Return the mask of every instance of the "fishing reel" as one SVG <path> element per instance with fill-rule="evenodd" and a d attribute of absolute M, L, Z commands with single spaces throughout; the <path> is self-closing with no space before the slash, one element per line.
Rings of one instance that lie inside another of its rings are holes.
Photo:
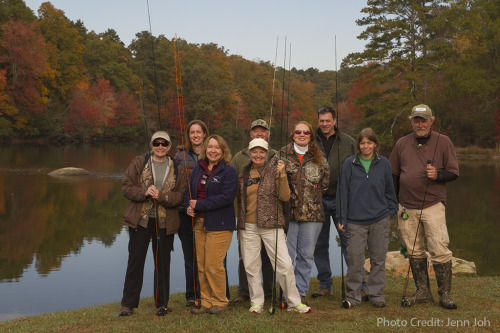
<path fill-rule="evenodd" d="M 159 316 L 163 316 L 167 315 L 169 311 L 167 310 L 170 310 L 166 307 L 163 307 L 156 309 L 156 315 Z"/>
<path fill-rule="evenodd" d="M 412 304 L 410 300 L 409 300 L 405 297 L 402 298 L 401 307 L 406 308 L 412 307 L 411 306 Z"/>
<path fill-rule="evenodd" d="M 352 304 L 348 301 L 347 300 L 343 300 L 342 302 L 342 306 L 344 309 L 348 309 L 352 308 Z"/>

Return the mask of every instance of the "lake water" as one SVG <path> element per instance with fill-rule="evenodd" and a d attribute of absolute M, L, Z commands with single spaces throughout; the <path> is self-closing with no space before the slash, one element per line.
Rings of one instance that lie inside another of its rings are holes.
<path fill-rule="evenodd" d="M 60 147 L 28 144 L 0 146 L 0 320 L 8 320 L 19 316 L 53 312 L 119 301 L 121 297 L 127 260 L 128 233 L 121 223 L 127 202 L 121 193 L 121 178 L 132 157 L 145 152 L 146 145 L 113 143 L 96 146 L 82 146 Z M 499 250 L 500 192 L 500 162 L 460 161 L 461 177 L 448 185 L 447 219 L 451 242 L 450 247 L 456 256 L 476 263 L 480 275 L 498 275 L 500 266 L 497 254 Z M 171 266 L 171 293 L 184 291 L 183 257 L 179 240 L 176 236 Z M 52 170 L 68 166 L 81 167 L 94 173 L 89 177 L 51 177 L 46 174 Z M 237 244 L 235 235 L 228 254 L 228 272 L 230 285 L 237 285 Z M 153 296 L 153 259 L 148 253 L 142 297 Z M 342 274 L 339 263 L 340 249 L 334 240 L 330 248 L 334 275 Z M 393 228 L 389 250 L 399 249 L 399 241 Z M 236 153 L 245 143 L 232 143 L 232 148 Z M 337 235 L 332 227 L 332 240 Z"/>

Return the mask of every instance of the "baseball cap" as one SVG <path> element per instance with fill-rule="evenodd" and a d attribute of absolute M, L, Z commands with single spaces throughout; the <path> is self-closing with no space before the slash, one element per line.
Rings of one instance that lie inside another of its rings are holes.
<path fill-rule="evenodd" d="M 264 128 L 268 130 L 270 129 L 268 124 L 265 120 L 261 119 L 256 119 L 258 120 L 253 121 L 251 125 L 250 130 L 252 130 L 254 128 L 259 126 Z"/>
<path fill-rule="evenodd" d="M 416 117 L 420 117 L 426 119 L 430 117 L 432 117 L 432 111 L 428 106 L 424 104 L 419 104 L 421 105 L 414 106 L 412 110 L 409 118 L 412 119 Z"/>
<path fill-rule="evenodd" d="M 153 143 L 154 140 L 161 138 L 169 142 L 170 143 L 171 141 L 169 135 L 164 131 L 158 131 L 154 133 L 151 138 L 150 143 Z"/>
<path fill-rule="evenodd" d="M 268 148 L 269 150 L 267 141 L 261 138 L 257 138 L 250 141 L 248 149 L 250 150 L 256 147 L 260 147 L 265 149 L 267 152 Z"/>

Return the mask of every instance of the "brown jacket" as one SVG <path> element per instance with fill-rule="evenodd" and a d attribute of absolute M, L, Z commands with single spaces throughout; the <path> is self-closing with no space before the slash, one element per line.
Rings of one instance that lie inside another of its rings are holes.
<path fill-rule="evenodd" d="M 327 191 L 329 183 L 329 166 L 325 158 L 322 156 L 322 165 L 318 165 L 314 163 L 313 156 L 309 153 L 305 154 L 300 162 L 299 157 L 293 148 L 293 142 L 281 149 L 283 155 L 286 154 L 287 159 L 285 167 L 291 189 L 291 196 L 290 201 L 292 209 L 292 215 L 291 220 L 301 222 L 324 222 L 324 215 L 322 203 L 322 194 Z"/>
<path fill-rule="evenodd" d="M 145 194 L 145 190 L 141 183 L 141 176 L 146 162 L 144 156 L 137 156 L 132 161 L 125 173 L 122 182 L 122 193 L 130 201 L 125 211 L 124 216 L 123 224 L 136 229 L 139 223 L 141 213 L 141 209 L 144 201 L 148 200 Z M 174 164 L 175 186 L 173 190 L 168 192 L 161 189 L 159 202 L 166 210 L 166 218 L 165 222 L 167 235 L 174 234 L 178 231 L 180 223 L 178 211 L 178 207 L 183 201 L 183 194 L 187 181 L 184 169 L 175 162 Z"/>
<path fill-rule="evenodd" d="M 277 171 L 277 164 L 278 158 L 275 156 L 260 169 L 260 178 L 257 197 L 257 226 L 264 228 L 275 228 L 277 222 L 279 228 L 285 227 L 285 219 L 283 213 L 283 201 L 278 200 L 278 196 L 276 183 Z M 237 197 L 238 205 L 238 220 L 237 229 L 245 229 L 246 205 L 246 195 L 247 191 L 245 183 L 249 178 L 251 163 L 244 167 L 239 177 L 239 184 Z M 281 177 L 279 182 L 287 182 L 284 185 L 288 186 L 286 177 Z M 280 194 L 281 199 L 287 199 L 289 196 L 284 197 L 282 192 Z"/>

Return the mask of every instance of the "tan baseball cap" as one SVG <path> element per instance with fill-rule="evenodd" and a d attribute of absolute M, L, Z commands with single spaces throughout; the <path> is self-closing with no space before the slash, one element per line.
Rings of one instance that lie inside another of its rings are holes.
<path fill-rule="evenodd" d="M 169 142 L 170 143 L 171 141 L 169 136 L 167 132 L 163 131 L 158 131 L 154 133 L 151 138 L 150 143 L 153 143 L 154 140 L 161 138 Z"/>
<path fill-rule="evenodd" d="M 261 138 L 257 138 L 250 141 L 248 149 L 250 150 L 256 147 L 260 147 L 265 149 L 267 152 L 268 148 L 269 150 L 267 141 Z"/>
<path fill-rule="evenodd" d="M 412 110 L 409 118 L 412 119 L 416 117 L 420 117 L 426 119 L 433 116 L 432 114 L 432 110 L 426 105 L 425 104 L 422 104 L 414 106 Z"/>

